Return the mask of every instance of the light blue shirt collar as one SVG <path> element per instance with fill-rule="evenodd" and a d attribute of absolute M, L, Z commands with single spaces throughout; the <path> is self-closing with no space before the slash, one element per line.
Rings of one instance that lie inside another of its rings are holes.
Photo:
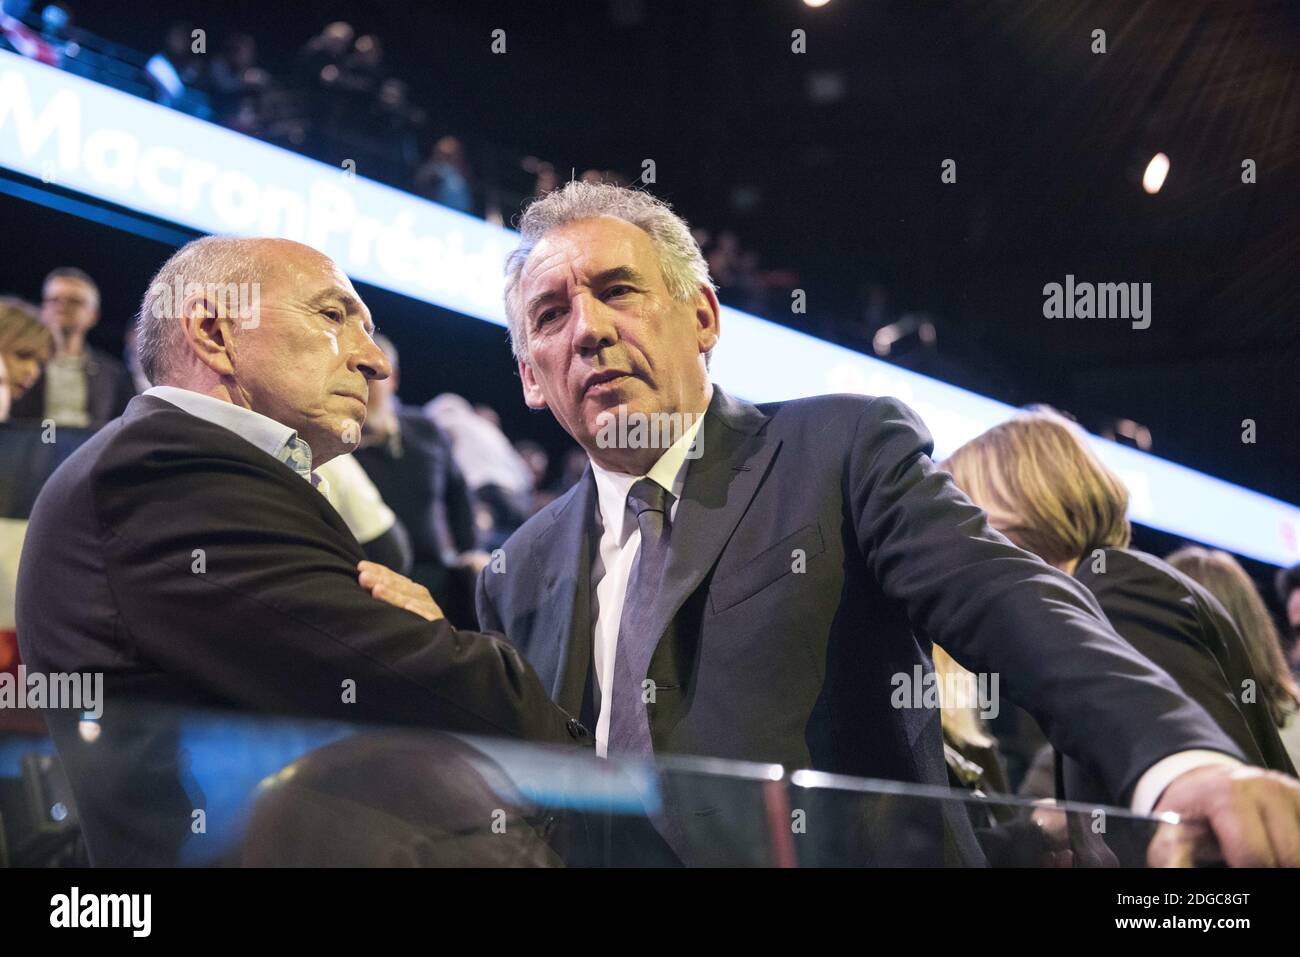
<path fill-rule="evenodd" d="M 299 438 L 296 431 L 271 418 L 251 410 L 189 390 L 168 386 L 153 386 L 142 394 L 164 400 L 198 418 L 227 429 L 289 467 L 306 480 L 315 485 L 315 477 L 312 471 L 312 452 L 307 442 Z"/>

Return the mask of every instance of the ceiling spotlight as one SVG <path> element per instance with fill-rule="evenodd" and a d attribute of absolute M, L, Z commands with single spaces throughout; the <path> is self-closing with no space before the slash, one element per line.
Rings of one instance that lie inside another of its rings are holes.
<path fill-rule="evenodd" d="M 1153 156 L 1146 168 L 1142 178 L 1142 186 L 1147 194 L 1154 195 L 1162 188 L 1170 168 L 1170 160 L 1165 153 L 1161 152 Z"/>
<path fill-rule="evenodd" d="M 830 0 L 803 0 L 805 5 L 811 8 L 817 8 L 825 6 Z"/>

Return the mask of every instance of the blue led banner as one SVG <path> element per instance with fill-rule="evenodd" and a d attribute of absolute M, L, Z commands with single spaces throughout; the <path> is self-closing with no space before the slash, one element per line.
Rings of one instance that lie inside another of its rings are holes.
<path fill-rule="evenodd" d="M 30 60 L 0 50 L 0 165 L 51 184 L 201 232 L 280 236 L 302 241 L 325 252 L 356 280 L 501 326 L 505 322 L 501 298 L 503 261 L 516 240 L 512 232 L 367 179 Z M 723 343 L 713 357 L 711 375 L 724 389 L 757 402 L 832 392 L 894 395 L 913 406 L 933 431 L 938 458 L 1015 412 L 1012 407 L 732 309 L 723 310 Z M 1300 508 L 1095 436 L 1092 442 L 1132 490 L 1131 518 L 1142 524 L 1276 565 L 1300 562 Z"/>

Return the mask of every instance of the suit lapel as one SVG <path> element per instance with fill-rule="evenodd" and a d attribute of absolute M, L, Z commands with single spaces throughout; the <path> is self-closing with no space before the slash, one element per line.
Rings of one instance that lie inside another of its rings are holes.
<path fill-rule="evenodd" d="M 691 462 L 673 524 L 668 564 L 654 603 L 651 629 L 661 636 L 682 605 L 707 575 L 748 507 L 781 443 L 764 441 L 760 433 L 767 417 L 752 405 L 734 400 L 716 388 L 703 424 L 702 457 Z M 593 630 L 590 579 L 599 536 L 595 480 L 589 465 L 580 482 L 555 513 L 552 525 L 535 539 L 529 556 L 543 581 L 528 657 L 540 675 L 550 677 L 551 699 L 571 714 L 579 714 L 591 679 Z"/>
<path fill-rule="evenodd" d="M 702 457 L 690 462 L 681 500 L 672 523 L 670 553 L 664 579 L 655 597 L 650 633 L 662 636 L 677 612 L 708 574 L 752 500 L 781 443 L 765 441 L 760 432 L 767 419 L 756 407 L 728 397 L 717 386 L 703 423 Z"/>
<path fill-rule="evenodd" d="M 571 714 L 577 715 L 581 709 L 592 659 L 591 570 L 594 555 L 595 517 L 595 481 L 590 466 L 556 513 L 549 529 L 535 538 L 530 553 L 534 568 L 544 581 L 530 648 L 530 658 L 539 674 L 551 677 L 550 698 Z"/>

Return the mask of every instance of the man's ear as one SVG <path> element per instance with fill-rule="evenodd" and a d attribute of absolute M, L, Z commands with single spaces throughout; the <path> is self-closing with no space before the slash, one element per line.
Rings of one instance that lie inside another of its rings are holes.
<path fill-rule="evenodd" d="M 547 408 L 547 403 L 530 365 L 526 360 L 521 359 L 517 362 L 525 401 L 529 408 L 539 410 Z"/>
<path fill-rule="evenodd" d="M 695 307 L 696 333 L 700 354 L 709 353 L 716 345 L 720 338 L 720 306 L 715 292 L 710 286 L 701 285 L 697 294 Z"/>
<path fill-rule="evenodd" d="M 204 365 L 220 376 L 233 375 L 233 365 L 230 353 L 232 324 L 219 316 L 217 309 L 204 293 L 198 292 L 184 299 L 181 312 L 182 335 L 189 350 Z"/>

